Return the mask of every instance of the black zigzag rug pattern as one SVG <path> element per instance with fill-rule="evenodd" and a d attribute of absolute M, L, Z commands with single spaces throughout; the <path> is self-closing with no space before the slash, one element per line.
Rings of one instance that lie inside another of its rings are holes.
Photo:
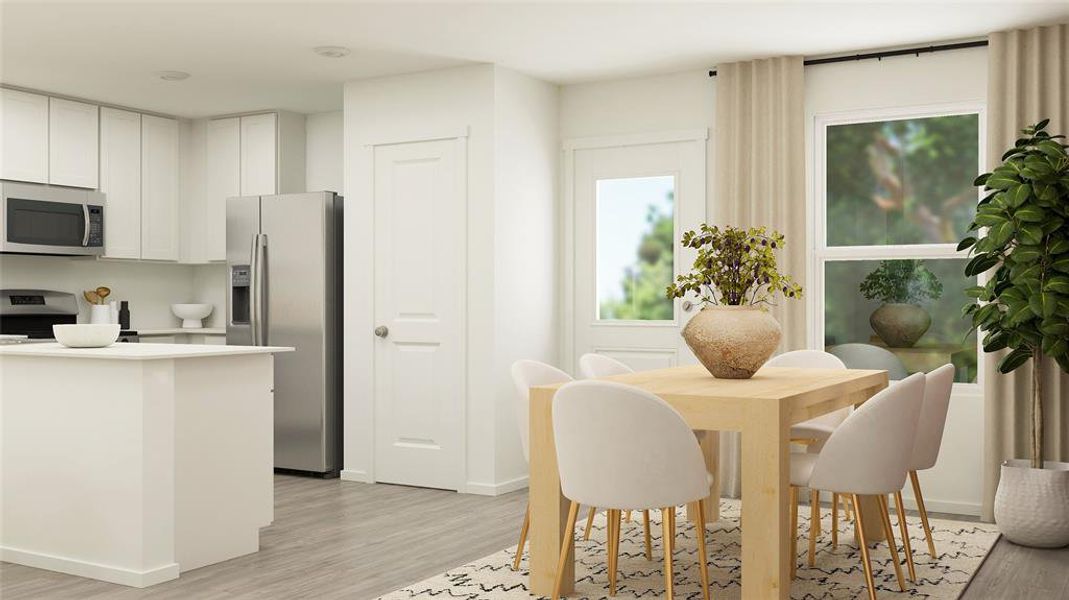
<path fill-rule="evenodd" d="M 887 544 L 879 543 L 871 553 L 878 595 L 885 598 L 949 600 L 956 599 L 999 536 L 993 524 L 932 519 L 931 523 L 938 557 L 929 556 L 919 518 L 907 517 L 916 566 L 916 583 L 907 581 L 907 592 L 899 592 Z M 808 506 L 799 510 L 798 570 L 791 587 L 791 600 L 819 600 L 867 597 L 860 557 L 851 529 L 840 511 L 839 546 L 832 549 L 830 509 L 822 510 L 822 534 L 818 540 L 815 567 L 806 567 Z M 479 600 L 500 600 L 530 597 L 527 586 L 527 556 L 523 558 L 519 572 L 510 569 L 516 552 L 514 546 L 381 597 L 385 600 L 424 598 Z M 623 526 L 620 550 L 617 600 L 660 598 L 664 596 L 660 511 L 651 511 L 654 561 L 645 560 L 641 515 Z M 739 501 L 727 499 L 721 501 L 721 519 L 707 528 L 708 557 L 713 597 L 719 600 L 740 599 L 740 556 Z M 576 591 L 569 598 L 583 600 L 608 600 L 604 512 L 597 514 L 590 541 L 576 540 Z M 701 599 L 695 528 L 685 518 L 685 510 L 680 507 L 674 561 L 676 599 Z M 897 538 L 899 530 L 895 514 L 891 514 Z M 904 559 L 898 538 L 900 559 Z M 903 563 L 903 575 L 909 576 Z"/>

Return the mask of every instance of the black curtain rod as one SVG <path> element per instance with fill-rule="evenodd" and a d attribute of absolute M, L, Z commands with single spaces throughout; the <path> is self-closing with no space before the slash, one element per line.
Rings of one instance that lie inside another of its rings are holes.
<path fill-rule="evenodd" d="M 920 56 L 921 54 L 988 46 L 988 40 L 956 43 L 877 52 L 858 54 L 850 56 L 841 56 L 826 58 L 804 60 L 803 64 L 806 66 L 875 59 L 879 60 L 886 57 L 913 55 Z M 715 69 L 708 72 L 709 77 L 714 77 L 718 74 Z"/>

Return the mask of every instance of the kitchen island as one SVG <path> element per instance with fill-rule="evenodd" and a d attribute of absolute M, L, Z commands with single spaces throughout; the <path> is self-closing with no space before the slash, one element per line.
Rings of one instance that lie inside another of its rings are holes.
<path fill-rule="evenodd" d="M 273 521 L 273 355 L 293 348 L 162 344 L 119 344 L 97 349 L 73 349 L 51 343 L 0 346 L 0 560 L 142 588 L 178 577 L 181 572 L 259 551 L 259 530 Z"/>

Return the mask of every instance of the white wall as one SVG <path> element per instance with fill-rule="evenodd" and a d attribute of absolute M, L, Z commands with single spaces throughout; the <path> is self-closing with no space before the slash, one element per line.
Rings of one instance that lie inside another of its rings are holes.
<path fill-rule="evenodd" d="M 309 114 L 306 119 L 306 191 L 334 191 L 344 195 L 343 184 L 343 110 L 323 113 Z"/>
<path fill-rule="evenodd" d="M 499 67 L 495 71 L 494 232 L 495 236 L 494 273 L 496 326 L 495 335 L 496 422 L 499 435 L 496 450 L 496 475 L 499 482 L 526 481 L 527 471 L 518 436 L 508 434 L 517 431 L 515 392 L 509 373 L 511 363 L 524 357 L 557 365 L 558 347 L 558 249 L 557 166 L 560 150 L 558 135 L 558 87 Z"/>
<path fill-rule="evenodd" d="M 106 285 L 113 291 L 109 299 L 130 301 L 131 325 L 134 329 L 176 328 L 182 322 L 171 314 L 170 307 L 172 303 L 201 302 L 202 298 L 193 287 L 194 267 L 182 265 L 141 262 L 98 261 L 92 258 L 82 258 L 24 255 L 0 255 L 0 288 L 28 288 L 56 290 L 75 294 L 79 305 L 79 322 L 88 322 L 88 305 L 81 296 L 82 291 Z"/>
<path fill-rule="evenodd" d="M 957 103 L 986 103 L 987 75 L 987 48 L 977 48 L 915 57 L 911 56 L 806 67 L 806 104 L 808 196 L 812 207 L 814 167 L 813 152 L 813 123 L 817 115 L 847 111 Z M 920 473 L 927 509 L 935 511 L 979 515 L 982 493 L 983 425 L 983 392 L 975 385 L 957 385 L 952 399 L 941 452 L 936 468 Z M 912 490 L 908 486 L 903 495 L 912 497 Z"/>

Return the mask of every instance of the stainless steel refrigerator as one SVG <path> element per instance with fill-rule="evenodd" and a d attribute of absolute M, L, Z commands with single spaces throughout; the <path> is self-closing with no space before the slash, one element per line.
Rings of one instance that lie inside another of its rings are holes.
<path fill-rule="evenodd" d="M 263 196 L 236 197 L 227 199 L 226 227 L 228 292 L 226 325 L 227 345 L 293 346 L 296 352 L 276 354 L 274 371 L 275 433 L 275 468 L 336 477 L 341 468 L 342 316 L 342 198 L 331 191 Z"/>

